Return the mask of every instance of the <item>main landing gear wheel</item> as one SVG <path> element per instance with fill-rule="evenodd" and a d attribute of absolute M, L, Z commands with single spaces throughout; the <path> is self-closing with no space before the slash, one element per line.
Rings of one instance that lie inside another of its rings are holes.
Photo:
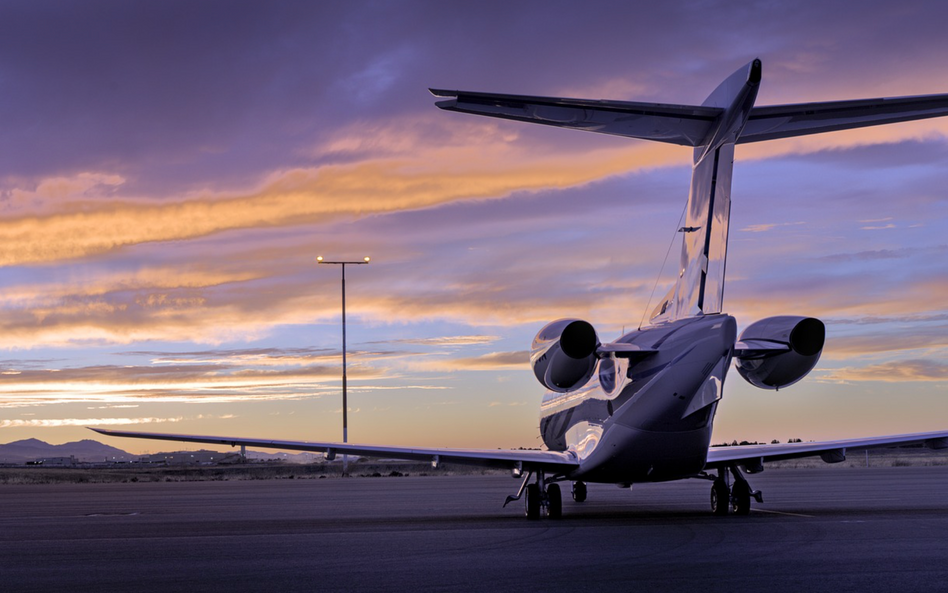
<path fill-rule="evenodd" d="M 580 503 L 585 501 L 587 497 L 587 486 L 585 482 L 579 481 L 574 483 L 573 484 L 571 493 L 574 501 Z"/>
<path fill-rule="evenodd" d="M 525 495 L 525 514 L 528 520 L 539 520 L 540 516 L 541 502 L 541 493 L 538 484 L 530 484 L 526 486 Z"/>
<path fill-rule="evenodd" d="M 562 517 L 562 496 L 559 484 L 549 484 L 547 489 L 548 505 L 548 517 L 552 519 L 558 519 Z"/>
<path fill-rule="evenodd" d="M 723 516 L 728 515 L 730 499 L 730 495 L 726 481 L 722 477 L 714 480 L 710 495 L 711 509 L 713 514 L 717 516 Z"/>
<path fill-rule="evenodd" d="M 718 477 L 714 478 L 711 493 L 711 509 L 713 514 L 719 516 L 727 515 L 730 509 L 737 515 L 749 515 L 751 508 L 751 498 L 755 499 L 759 503 L 763 503 L 762 492 L 754 491 L 737 465 L 732 466 L 719 468 Z M 734 477 L 732 487 L 728 487 L 728 478 L 729 474 Z"/>
<path fill-rule="evenodd" d="M 736 515 L 749 515 L 751 507 L 751 490 L 749 484 L 743 480 L 736 480 L 731 491 L 731 508 Z"/>
<path fill-rule="evenodd" d="M 507 496 L 504 507 L 509 503 L 523 498 L 524 502 L 525 515 L 528 520 L 539 520 L 542 514 L 552 519 L 558 519 L 562 517 L 562 492 L 559 484 L 547 482 L 543 471 L 538 471 L 536 482 L 529 483 L 533 476 L 533 472 L 528 473 L 524 478 L 520 488 L 516 495 Z"/>

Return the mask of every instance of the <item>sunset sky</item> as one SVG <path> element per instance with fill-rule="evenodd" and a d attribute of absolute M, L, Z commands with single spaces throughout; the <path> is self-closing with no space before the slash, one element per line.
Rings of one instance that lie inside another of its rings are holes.
<path fill-rule="evenodd" d="M 529 342 L 544 323 L 562 317 L 587 318 L 607 341 L 639 325 L 661 271 L 651 306 L 666 292 L 674 271 L 662 265 L 688 194 L 691 151 L 687 148 L 449 113 L 437 109 L 427 87 L 552 96 L 699 104 L 725 77 L 757 56 L 764 62 L 758 105 L 948 92 L 948 5 L 940 2 L 876 2 L 693 2 L 3 2 L 0 16 L 0 444 L 31 437 L 55 443 L 93 437 L 132 452 L 167 450 L 172 444 L 96 437 L 85 426 L 286 439 L 341 440 L 340 269 L 316 264 L 314 258 L 373 260 L 347 269 L 350 442 L 402 445 L 477 447 L 538 447 L 538 406 L 543 390 L 528 367 Z M 725 310 L 743 327 L 764 316 L 797 313 L 826 321 L 828 342 L 820 364 L 806 381 L 778 393 L 756 390 L 731 372 L 718 413 L 714 440 L 858 437 L 948 428 L 948 118 L 740 146 L 736 150 Z"/>

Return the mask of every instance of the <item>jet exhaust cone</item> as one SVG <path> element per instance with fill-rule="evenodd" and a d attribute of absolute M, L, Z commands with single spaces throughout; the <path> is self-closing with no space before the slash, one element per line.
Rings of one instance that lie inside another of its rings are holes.
<path fill-rule="evenodd" d="M 801 321 L 795 326 L 791 332 L 789 340 L 793 350 L 803 356 L 811 356 L 815 355 L 821 351 L 824 345 L 825 339 L 825 326 L 823 322 L 818 319 L 812 318 L 806 318 Z"/>
<path fill-rule="evenodd" d="M 576 320 L 565 327 L 561 335 L 560 342 L 561 348 L 564 354 L 573 359 L 585 359 L 595 352 L 598 345 L 598 337 L 592 325 L 586 321 L 580 320 Z"/>

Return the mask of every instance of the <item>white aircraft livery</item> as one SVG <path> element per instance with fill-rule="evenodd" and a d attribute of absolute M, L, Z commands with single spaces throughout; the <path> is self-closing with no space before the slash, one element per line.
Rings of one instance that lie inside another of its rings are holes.
<path fill-rule="evenodd" d="M 414 448 L 137 432 L 93 428 L 99 433 L 112 436 L 322 452 L 330 459 L 341 454 L 459 463 L 504 468 L 523 478 L 519 491 L 503 504 L 523 499 L 527 518 L 562 516 L 561 482 L 570 482 L 573 500 L 585 501 L 588 482 L 627 484 L 697 478 L 711 481 L 711 511 L 718 515 L 749 513 L 752 499 L 762 504 L 762 494 L 751 487 L 745 475 L 763 471 L 764 462 L 817 455 L 829 463 L 844 461 L 847 451 L 903 444 L 921 444 L 933 449 L 948 448 L 948 431 L 816 442 L 710 448 L 714 416 L 732 360 L 742 378 L 762 390 L 788 387 L 805 377 L 816 366 L 824 346 L 825 326 L 819 319 L 802 316 L 776 316 L 756 321 L 737 336 L 737 320 L 723 311 L 734 145 L 948 115 L 948 94 L 755 107 L 762 71 L 761 60 L 752 60 L 721 83 L 700 106 L 539 97 L 430 89 L 445 110 L 677 144 L 694 148 L 693 172 L 684 225 L 678 279 L 643 327 L 603 344 L 591 324 L 578 318 L 553 321 L 541 329 L 532 343 L 531 367 L 546 391 L 540 407 L 540 432 L 547 450 Z"/>

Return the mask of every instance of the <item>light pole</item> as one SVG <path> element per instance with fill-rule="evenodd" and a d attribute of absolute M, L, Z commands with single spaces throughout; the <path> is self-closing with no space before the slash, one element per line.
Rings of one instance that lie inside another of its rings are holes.
<path fill-rule="evenodd" d="M 332 264 L 341 266 L 342 307 L 342 402 L 343 424 L 343 443 L 347 443 L 347 433 L 348 429 L 347 416 L 347 388 L 346 355 L 346 310 L 345 267 L 347 264 L 356 265 L 368 264 L 371 258 L 367 256 L 361 261 L 325 261 L 321 255 L 316 258 L 318 264 Z M 347 475 L 347 455 L 343 455 L 343 476 Z"/>

